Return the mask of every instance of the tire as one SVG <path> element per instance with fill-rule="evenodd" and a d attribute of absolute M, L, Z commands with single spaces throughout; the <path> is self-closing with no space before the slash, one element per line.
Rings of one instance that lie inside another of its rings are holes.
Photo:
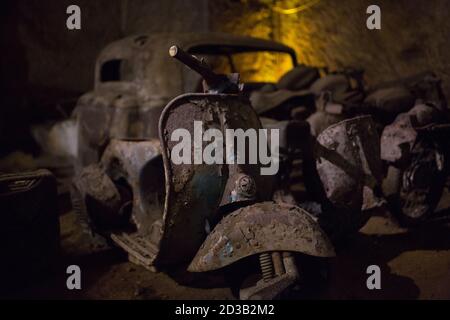
<path fill-rule="evenodd" d="M 444 155 L 438 146 L 432 142 L 422 139 L 416 143 L 411 152 L 411 157 L 409 162 L 405 167 L 401 169 L 389 167 L 387 176 L 384 182 L 383 190 L 387 198 L 390 207 L 393 213 L 403 225 L 416 225 L 429 218 L 434 212 L 441 198 L 446 182 L 446 167 Z"/>

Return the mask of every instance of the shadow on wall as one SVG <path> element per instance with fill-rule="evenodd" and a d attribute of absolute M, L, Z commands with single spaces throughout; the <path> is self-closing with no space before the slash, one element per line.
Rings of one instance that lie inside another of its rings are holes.
<path fill-rule="evenodd" d="M 16 5 L 11 1 L 3 5 L 1 19 L 2 26 L 0 31 L 1 37 L 0 39 L 1 47 L 8 50 L 2 50 L 1 68 L 2 72 L 0 74 L 2 91 L 0 107 L 0 156 L 3 151 L 10 149 L 14 143 L 24 139 L 24 132 L 28 130 L 22 126 L 23 110 L 25 100 L 23 94 L 26 88 L 28 73 L 28 63 L 26 55 L 25 48 L 19 38 L 19 28 L 18 24 L 19 16 L 19 11 Z"/>

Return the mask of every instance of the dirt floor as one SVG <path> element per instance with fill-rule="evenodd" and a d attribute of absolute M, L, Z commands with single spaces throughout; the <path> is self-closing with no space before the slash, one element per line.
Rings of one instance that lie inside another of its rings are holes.
<path fill-rule="evenodd" d="M 338 248 L 336 257 L 330 261 L 330 269 L 326 283 L 318 285 L 314 293 L 302 297 L 320 299 L 450 299 L 450 223 L 446 220 L 426 224 L 411 230 L 401 228 L 388 217 L 387 211 L 376 212 L 360 232 Z M 164 273 L 154 273 L 128 262 L 126 257 L 119 249 L 92 248 L 77 226 L 74 213 L 70 211 L 60 216 L 61 225 L 62 258 L 54 273 L 24 290 L 18 290 L 11 296 L 15 298 L 98 299 L 235 299 L 220 274 L 195 276 L 173 271 L 170 276 Z M 82 289 L 71 291 L 66 288 L 66 267 L 71 264 L 80 265 L 82 273 Z M 382 269 L 381 290 L 368 290 L 366 286 L 366 268 L 374 263 Z M 444 212 L 450 205 L 450 194 L 445 194 L 438 209 Z M 207 282 L 208 288 L 199 287 Z"/>

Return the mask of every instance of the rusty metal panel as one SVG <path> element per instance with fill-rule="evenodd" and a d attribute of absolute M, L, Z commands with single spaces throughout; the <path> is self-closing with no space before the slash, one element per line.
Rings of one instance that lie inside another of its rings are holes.
<path fill-rule="evenodd" d="M 316 137 L 326 129 L 326 128 L 339 122 L 345 120 L 345 114 L 334 114 L 330 113 L 320 110 L 318 110 L 308 117 L 306 120 L 310 125 L 311 129 L 311 134 Z"/>
<path fill-rule="evenodd" d="M 342 121 L 329 127 L 320 134 L 317 139 L 316 150 L 316 167 L 327 198 L 334 206 L 357 212 L 361 209 L 363 202 L 363 189 L 365 185 L 371 188 L 378 184 L 381 179 L 380 145 L 374 122 L 370 116 L 364 116 Z"/>
<path fill-rule="evenodd" d="M 263 202 L 242 208 L 226 216 L 209 235 L 189 266 L 188 270 L 192 272 L 201 272 L 219 269 L 248 256 L 269 251 L 292 251 L 320 257 L 331 257 L 335 255 L 333 247 L 331 243 L 316 221 L 304 210 L 296 206 L 281 203 Z"/>
<path fill-rule="evenodd" d="M 385 127 L 382 133 L 381 140 L 381 158 L 384 160 L 394 164 L 403 164 L 410 158 L 410 152 L 417 137 L 416 127 L 422 127 L 430 124 L 431 123 L 439 123 L 442 119 L 441 114 L 432 106 L 424 104 L 418 104 L 407 112 L 399 114 L 393 123 Z"/>
<path fill-rule="evenodd" d="M 160 222 L 163 212 L 164 180 L 164 170 L 160 152 L 160 144 L 158 139 L 144 140 L 119 140 L 113 139 L 105 150 L 99 164 L 90 165 L 82 169 L 76 176 L 73 183 L 72 196 L 74 207 L 86 229 L 91 233 L 93 231 L 104 236 L 110 236 L 116 244 L 124 248 L 129 254 L 131 259 L 139 260 L 147 267 L 151 265 L 157 253 L 161 232 Z M 139 259 L 142 255 L 146 258 Z"/>
<path fill-rule="evenodd" d="M 136 141 L 120 140 L 113 139 L 110 143 L 104 153 L 101 160 L 101 165 L 104 171 L 115 181 L 122 179 L 126 180 L 131 188 L 133 199 L 133 206 L 132 219 L 138 231 L 143 235 L 148 234 L 151 230 L 151 225 L 158 219 L 162 219 L 163 204 L 159 201 L 164 192 L 163 163 L 157 159 L 161 156 L 160 149 L 160 144 L 159 140 L 155 139 Z"/>
<path fill-rule="evenodd" d="M 98 162 L 102 151 L 111 139 L 122 139 L 126 140 L 137 139 L 156 139 L 158 136 L 157 130 L 159 117 L 163 106 L 147 106 L 137 99 L 137 93 L 130 89 L 128 85 L 123 84 L 117 84 L 112 88 L 102 88 L 86 94 L 80 98 L 75 111 L 77 117 L 78 131 L 78 154 L 80 165 L 84 166 L 89 164 Z"/>
<path fill-rule="evenodd" d="M 93 232 L 97 232 L 102 233 L 120 224 L 120 216 L 119 211 L 122 204 L 121 197 L 114 183 L 111 179 L 98 164 L 92 164 L 85 167 L 75 175 L 72 183 L 71 194 L 73 207 L 78 216 L 79 221 L 84 229 L 93 236 Z"/>
<path fill-rule="evenodd" d="M 381 137 L 381 157 L 382 159 L 391 163 L 398 164 L 405 161 L 409 155 L 411 147 L 417 136 L 417 133 L 414 129 L 411 124 L 409 115 L 407 113 L 403 113 L 397 116 L 394 122 L 384 128 Z"/>

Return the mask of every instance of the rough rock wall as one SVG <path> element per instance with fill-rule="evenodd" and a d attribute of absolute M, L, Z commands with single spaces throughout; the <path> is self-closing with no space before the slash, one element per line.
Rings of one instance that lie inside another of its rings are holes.
<path fill-rule="evenodd" d="M 208 25 L 208 0 L 122 0 L 122 15 L 126 17 L 124 23 L 125 26 L 123 30 L 125 34 L 132 34 L 146 30 L 150 32 L 186 32 L 207 31 Z"/>
<path fill-rule="evenodd" d="M 30 140 L 28 133 L 29 123 L 47 119 L 52 110 L 45 109 L 44 104 L 49 103 L 48 109 L 54 107 L 54 102 L 90 90 L 93 85 L 95 58 L 102 48 L 110 42 L 131 34 L 142 32 L 180 32 L 203 31 L 208 27 L 207 0 L 75 0 L 7 0 L 2 2 L 0 13 L 0 46 L 2 50 L 0 61 L 0 136 L 0 155 Z M 81 30 L 67 30 L 66 25 L 67 15 L 66 10 L 70 4 L 77 4 L 81 9 Z"/>
<path fill-rule="evenodd" d="M 15 40 L 20 42 L 24 51 L 24 63 L 27 67 L 27 84 L 48 87 L 62 88 L 77 91 L 82 91 L 92 85 L 92 77 L 95 55 L 101 45 L 117 38 L 120 33 L 120 24 L 111 22 L 120 20 L 120 11 L 118 5 L 111 5 L 109 0 L 92 1 L 84 0 L 76 2 L 81 8 L 81 23 L 82 29 L 71 31 L 66 28 L 66 8 L 74 2 L 68 0 L 54 1 L 32 1 L 18 1 L 18 36 Z M 102 18 L 98 18 L 98 14 L 102 14 Z"/>
<path fill-rule="evenodd" d="M 207 26 L 207 2 L 203 0 L 175 0 L 171 1 L 157 0 L 98 0 L 94 1 L 84 0 L 73 1 L 69 0 L 19 0 L 15 1 L 7 0 L 7 8 L 4 12 L 7 22 L 3 21 L 2 48 L 7 48 L 12 46 L 14 50 L 6 52 L 7 57 L 2 59 L 2 69 L 7 68 L 9 77 L 14 77 L 14 69 L 18 67 L 24 70 L 22 76 L 27 84 L 67 89 L 77 91 L 85 91 L 92 87 L 95 57 L 102 48 L 110 42 L 130 34 L 141 32 L 184 32 L 204 30 Z M 73 3 L 81 7 L 81 30 L 67 30 L 66 25 L 66 8 Z"/>
<path fill-rule="evenodd" d="M 450 44 L 448 40 L 450 33 L 450 21 L 447 16 L 450 11 L 450 0 L 380 0 L 374 1 L 370 0 L 312 0 L 216 0 L 210 2 L 210 22 L 212 30 L 251 35 L 278 40 L 294 47 L 301 62 L 316 65 L 325 65 L 336 68 L 348 65 L 365 67 L 369 83 L 375 83 L 428 69 L 432 69 L 442 77 L 446 93 L 450 96 Z M 382 30 L 372 30 L 366 29 L 366 8 L 373 3 L 381 7 Z M 306 4 L 306 9 L 294 14 L 280 14 L 278 8 L 296 8 Z M 307 3 L 314 3 L 308 9 Z"/>

